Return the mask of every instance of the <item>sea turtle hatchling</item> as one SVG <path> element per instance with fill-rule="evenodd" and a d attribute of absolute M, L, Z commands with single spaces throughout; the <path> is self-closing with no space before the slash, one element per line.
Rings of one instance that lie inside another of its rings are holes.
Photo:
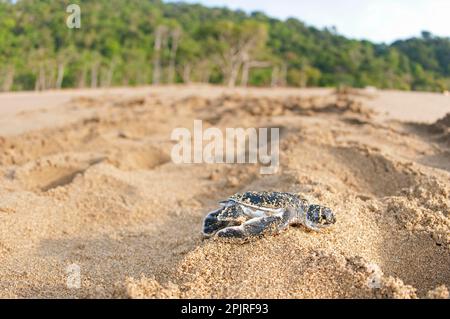
<path fill-rule="evenodd" d="M 333 225 L 336 221 L 335 214 L 328 208 L 320 205 L 310 204 L 296 194 L 283 192 L 247 192 L 234 194 L 226 200 L 219 202 L 220 208 L 211 212 L 204 218 L 203 231 L 204 236 L 209 237 L 215 235 L 219 237 L 230 238 L 239 238 L 244 239 L 249 237 L 262 235 L 267 233 L 272 234 L 278 233 L 285 229 L 290 225 L 301 224 L 312 230 L 316 231 Z"/>

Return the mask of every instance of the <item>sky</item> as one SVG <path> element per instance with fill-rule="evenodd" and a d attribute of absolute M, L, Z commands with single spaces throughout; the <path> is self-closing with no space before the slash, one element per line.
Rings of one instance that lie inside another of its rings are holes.
<path fill-rule="evenodd" d="M 272 17 L 283 19 L 290 17 L 295 17 L 308 24 L 319 28 L 335 26 L 340 34 L 357 39 L 366 39 L 375 42 L 383 42 L 390 43 L 394 40 L 408 38 L 414 36 L 419 36 L 422 30 L 426 30 L 436 35 L 443 36 L 450 36 L 450 0 L 185 0 L 183 2 L 198 3 L 208 6 L 228 7 L 232 9 L 240 9 L 247 12 L 262 11 Z M 169 2 L 177 2 L 180 0 L 165 0 Z"/>

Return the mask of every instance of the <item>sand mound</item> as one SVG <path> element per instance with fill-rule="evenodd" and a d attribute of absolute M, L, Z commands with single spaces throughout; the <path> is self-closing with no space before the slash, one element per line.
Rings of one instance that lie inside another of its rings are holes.
<path fill-rule="evenodd" d="M 434 126 L 441 127 L 442 129 L 446 128 L 450 128 L 450 113 L 448 113 L 448 114 L 434 123 Z"/>
<path fill-rule="evenodd" d="M 73 121 L 0 139 L 0 297 L 80 297 L 159 298 L 198 297 L 249 298 L 447 298 L 450 284 L 450 205 L 449 172 L 442 149 L 435 139 L 448 131 L 448 116 L 434 124 L 441 132 L 422 134 L 399 122 L 380 120 L 365 104 L 362 96 L 347 91 L 330 95 L 310 96 L 239 95 L 167 97 L 152 95 L 129 98 L 106 96 L 75 99 L 63 108 Z M 217 207 L 217 202 L 233 193 L 247 190 L 286 191 L 299 193 L 308 200 L 333 207 L 338 221 L 335 227 L 321 233 L 311 232 L 301 227 L 292 227 L 282 234 L 241 244 L 202 239 L 200 234 L 202 219 L 207 212 Z M 274 175 L 260 175 L 258 164 L 174 164 L 169 157 L 173 143 L 169 136 L 175 127 L 191 128 L 195 119 L 204 119 L 204 127 L 280 127 L 280 170 Z M 72 264 L 79 266 L 81 289 L 72 289 L 66 285 Z"/>
<path fill-rule="evenodd" d="M 197 298 L 213 298 L 226 295 L 231 298 L 238 298 L 243 295 L 252 298 L 258 298 L 262 293 L 268 298 L 412 298 L 416 298 L 415 289 L 406 285 L 400 280 L 384 276 L 377 265 L 370 264 L 360 258 L 347 258 L 342 255 L 331 252 L 313 250 L 309 251 L 295 249 L 291 251 L 286 251 L 286 247 L 280 247 L 255 243 L 256 247 L 241 246 L 237 248 L 243 256 L 235 253 L 236 247 L 214 244 L 189 254 L 178 271 L 191 280 L 179 286 L 171 283 L 164 286 L 153 279 L 142 278 L 138 280 L 128 279 L 122 293 L 124 297 L 137 298 L 186 298 L 187 296 Z M 252 268 L 255 262 L 270 265 L 269 267 Z M 288 264 L 281 259 L 288 258 L 296 261 Z M 277 263 L 275 266 L 271 254 L 275 254 Z M 246 263 L 250 259 L 252 263 Z"/>
<path fill-rule="evenodd" d="M 444 143 L 446 146 L 450 148 L 450 113 L 448 113 L 448 114 L 434 123 L 430 126 L 430 130 L 435 134 L 437 134 L 437 138 L 439 142 Z"/>
<path fill-rule="evenodd" d="M 447 198 L 450 198 L 450 189 L 447 185 L 431 180 L 415 187 L 403 190 L 404 196 L 391 197 L 388 201 L 388 211 L 392 213 L 400 224 L 408 230 L 418 233 L 424 233 L 431 236 L 439 246 L 444 245 L 450 247 L 450 233 L 448 232 L 450 225 L 450 219 L 448 218 L 450 213 L 450 203 Z"/>
<path fill-rule="evenodd" d="M 213 112 L 217 112 L 213 117 L 217 120 L 228 114 L 236 116 L 236 113 L 245 113 L 248 115 L 260 117 L 287 115 L 293 114 L 312 115 L 316 113 L 353 113 L 368 117 L 374 114 L 372 110 L 364 106 L 361 101 L 356 100 L 346 95 L 336 94 L 325 96 L 312 96 L 308 97 L 294 96 L 289 96 L 284 98 L 274 97 L 244 97 L 237 95 L 224 95 L 218 98 L 212 99 L 201 99 L 197 97 L 192 97 L 184 99 L 183 103 L 187 105 L 195 105 L 195 109 L 207 111 L 209 116 Z"/>

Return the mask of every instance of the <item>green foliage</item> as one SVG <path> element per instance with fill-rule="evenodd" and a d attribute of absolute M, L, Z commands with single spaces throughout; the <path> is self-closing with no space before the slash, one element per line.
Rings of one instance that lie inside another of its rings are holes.
<path fill-rule="evenodd" d="M 256 86 L 267 86 L 275 83 L 301 87 L 350 85 L 356 87 L 373 86 L 385 88 L 438 91 L 450 89 L 450 38 L 437 37 L 424 31 L 420 37 L 399 41 L 389 45 L 347 39 L 332 29 L 319 30 L 293 18 L 283 21 L 271 18 L 260 12 L 249 14 L 224 8 L 213 8 L 181 3 L 164 3 L 159 0 L 80 0 L 82 29 L 70 29 L 66 27 L 66 6 L 73 1 L 33 0 L 12 1 L 0 0 L 0 89 L 27 90 L 38 88 L 126 85 L 138 85 L 151 83 L 153 70 L 157 64 L 161 67 L 161 81 L 228 83 L 240 84 L 245 63 L 252 62 L 259 66 L 250 69 L 246 83 Z M 155 52 L 156 29 L 161 26 L 165 26 L 160 51 Z M 179 41 L 173 39 L 173 30 L 179 30 Z"/>

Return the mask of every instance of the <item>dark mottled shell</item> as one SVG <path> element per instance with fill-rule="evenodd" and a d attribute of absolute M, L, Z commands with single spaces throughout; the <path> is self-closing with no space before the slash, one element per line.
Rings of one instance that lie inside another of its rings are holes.
<path fill-rule="evenodd" d="M 298 195 L 292 193 L 282 192 L 246 192 L 244 193 L 239 193 L 232 195 L 229 199 L 243 205 L 260 208 L 261 209 L 273 209 L 304 206 L 307 205 L 306 200 L 301 199 Z"/>

